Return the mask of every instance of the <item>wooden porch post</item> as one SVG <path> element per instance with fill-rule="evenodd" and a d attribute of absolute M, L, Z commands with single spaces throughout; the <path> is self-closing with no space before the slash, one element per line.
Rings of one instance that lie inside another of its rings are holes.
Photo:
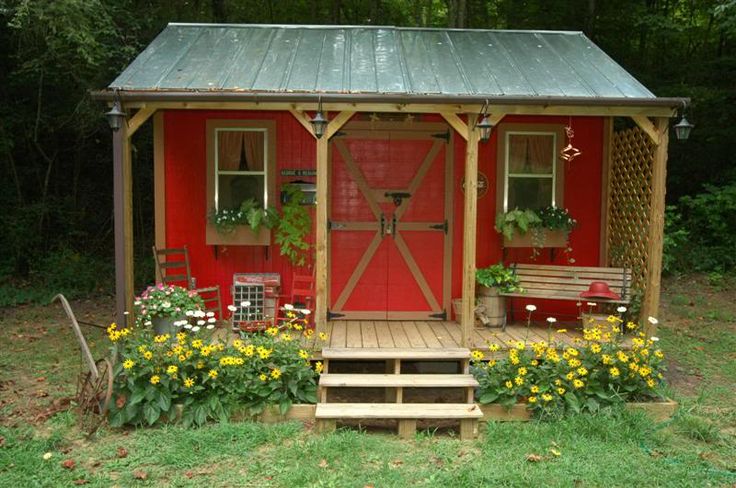
<path fill-rule="evenodd" d="M 665 208 L 666 178 L 666 167 L 668 147 L 668 140 L 669 118 L 660 117 L 656 119 L 656 130 L 658 137 L 658 142 L 654 157 L 651 183 L 652 187 L 650 214 L 650 223 L 648 243 L 648 253 L 647 284 L 641 312 L 646 334 L 652 336 L 656 331 L 656 325 L 649 323 L 647 319 L 651 316 L 657 317 L 659 308 L 661 286 L 661 273 L 663 250 L 664 218 Z"/>
<path fill-rule="evenodd" d="M 475 306 L 475 281 L 476 247 L 477 203 L 478 144 L 479 140 L 479 132 L 476 128 L 476 114 L 468 114 L 468 135 L 466 147 L 465 168 L 464 211 L 463 253 L 462 298 L 461 346 L 465 347 L 469 346 L 475 318 L 474 314 Z"/>
<path fill-rule="evenodd" d="M 316 240 L 315 286 L 316 300 L 315 321 L 317 332 L 325 332 L 327 327 L 327 254 L 328 196 L 328 152 L 329 138 L 325 136 L 316 140 Z"/>
<path fill-rule="evenodd" d="M 115 268 L 116 320 L 120 328 L 128 325 L 126 319 L 126 311 L 132 314 L 133 302 L 133 275 L 134 271 L 133 254 L 132 196 L 132 160 L 130 138 L 126 123 L 121 128 L 113 133 L 113 145 L 114 183 L 113 187 L 114 207 Z"/>

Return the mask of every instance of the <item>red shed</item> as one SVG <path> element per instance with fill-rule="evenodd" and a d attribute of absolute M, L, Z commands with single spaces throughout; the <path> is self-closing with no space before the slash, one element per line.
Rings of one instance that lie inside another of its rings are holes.
<path fill-rule="evenodd" d="M 188 247 L 192 272 L 200 286 L 219 284 L 229 304 L 229 290 L 235 273 L 279 273 L 287 295 L 293 273 L 314 273 L 316 288 L 316 326 L 325 331 L 335 319 L 348 325 L 332 334 L 349 346 L 352 323 L 359 323 L 357 337 L 363 347 L 421 343 L 438 346 L 478 344 L 485 337 L 473 328 L 476 269 L 501 261 L 509 265 L 531 263 L 538 276 L 529 298 L 513 297 L 507 306 L 518 311 L 532 298 L 543 316 L 575 316 L 575 300 L 558 301 L 559 291 L 580 273 L 604 277 L 610 268 L 623 268 L 630 296 L 641 299 L 641 316 L 656 315 L 659 298 L 668 124 L 683 99 L 657 98 L 580 32 L 423 29 L 378 27 L 170 24 L 98 98 L 117 104 L 126 114 L 125 123 L 114 135 L 117 312 L 120 321 L 132 298 L 131 137 L 150 118 L 154 127 L 156 247 Z M 256 208 L 280 207 L 285 184 L 296 182 L 315 202 L 307 207 L 313 223 L 305 264 L 297 267 L 283 255 L 274 231 L 263 227 L 256 234 L 244 225 L 229 233 L 219 233 L 210 216 L 252 199 Z M 563 209 L 578 222 L 561 245 L 537 240 L 522 247 L 507 240 L 494 228 L 498 215 L 517 209 L 537 210 L 548 207 Z M 452 299 L 461 299 L 462 325 L 451 329 Z M 324 128 L 315 123 L 318 114 L 327 119 Z"/>

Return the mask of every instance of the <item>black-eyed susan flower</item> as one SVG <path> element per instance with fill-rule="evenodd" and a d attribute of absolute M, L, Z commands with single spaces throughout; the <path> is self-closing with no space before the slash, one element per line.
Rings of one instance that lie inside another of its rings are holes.
<path fill-rule="evenodd" d="M 160 381 L 160 376 L 158 375 L 152 375 L 150 379 L 150 383 L 154 385 L 158 384 Z"/>
<path fill-rule="evenodd" d="M 135 364 L 135 362 L 134 361 L 130 359 L 126 359 L 123 363 L 123 368 L 126 369 L 131 369 Z"/>

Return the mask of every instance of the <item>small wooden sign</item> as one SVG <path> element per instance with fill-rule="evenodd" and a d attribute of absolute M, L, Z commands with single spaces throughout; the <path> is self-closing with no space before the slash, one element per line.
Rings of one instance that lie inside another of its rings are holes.
<path fill-rule="evenodd" d="M 484 197 L 488 193 L 489 187 L 489 182 L 488 178 L 484 173 L 479 171 L 477 177 L 478 193 L 477 197 L 480 198 Z M 461 188 L 464 194 L 465 190 L 465 178 L 463 178 Z"/>
<path fill-rule="evenodd" d="M 316 176 L 316 169 L 281 169 L 281 176 Z"/>

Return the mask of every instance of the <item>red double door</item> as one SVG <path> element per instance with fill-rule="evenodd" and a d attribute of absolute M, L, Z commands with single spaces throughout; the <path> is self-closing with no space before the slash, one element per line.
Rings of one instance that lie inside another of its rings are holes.
<path fill-rule="evenodd" d="M 452 243 L 452 133 L 442 124 L 370 123 L 358 122 L 349 125 L 331 140 L 330 218 L 329 223 L 330 317 L 334 319 L 399 320 L 443 320 L 449 314 Z"/>

